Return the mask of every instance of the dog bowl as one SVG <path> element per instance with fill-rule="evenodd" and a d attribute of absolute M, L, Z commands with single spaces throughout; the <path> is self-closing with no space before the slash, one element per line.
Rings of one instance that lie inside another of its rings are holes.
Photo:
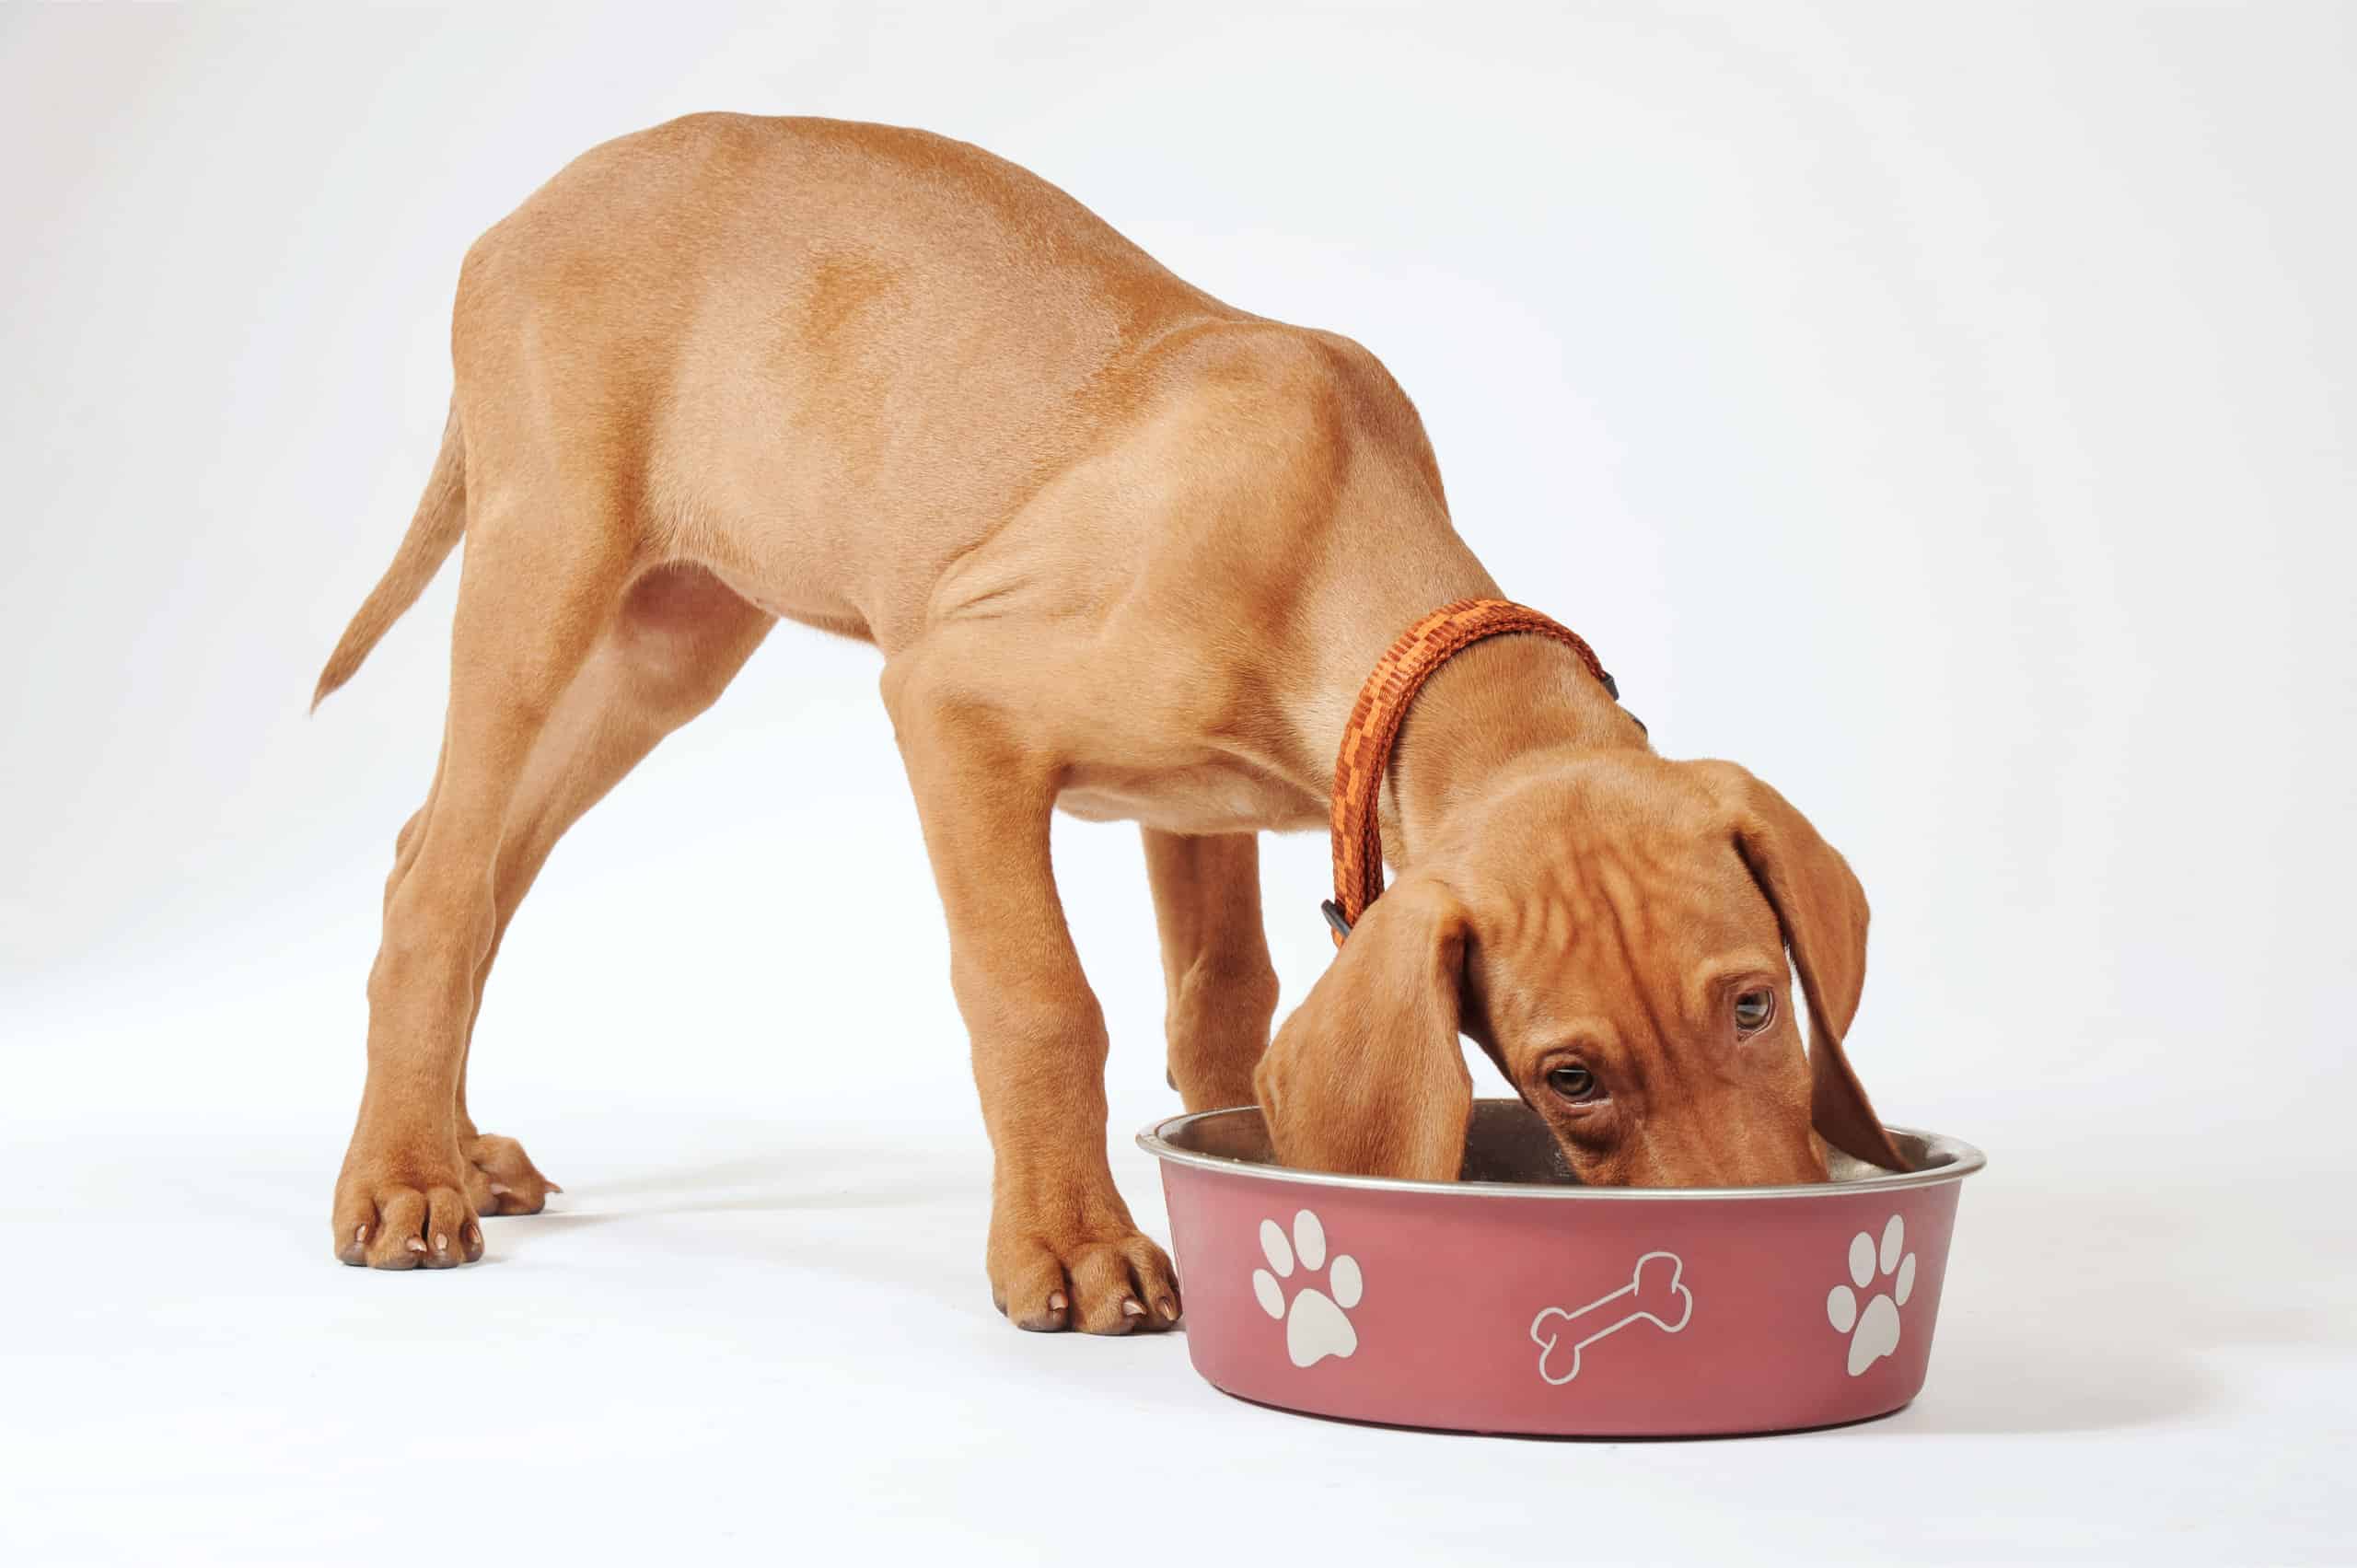
<path fill-rule="evenodd" d="M 1610 1189 L 1576 1186 L 1539 1117 L 1516 1100 L 1478 1102 L 1459 1184 L 1327 1175 L 1277 1166 L 1258 1109 L 1218 1109 L 1168 1120 L 1139 1134 L 1139 1144 L 1161 1161 L 1193 1365 L 1213 1386 L 1248 1400 L 1306 1412 L 1393 1424 L 1481 1432 L 1595 1436 L 1705 1435 L 1790 1430 L 1857 1421 L 1899 1410 L 1923 1386 L 1962 1179 L 1986 1163 L 1979 1149 L 1939 1135 L 1890 1129 L 1916 1170 L 1890 1173 L 1834 1155 L 1833 1180 L 1821 1185 L 1712 1189 Z"/>

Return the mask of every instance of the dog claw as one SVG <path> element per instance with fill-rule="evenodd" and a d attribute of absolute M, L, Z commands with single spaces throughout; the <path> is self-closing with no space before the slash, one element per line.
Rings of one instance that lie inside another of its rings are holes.
<path fill-rule="evenodd" d="M 1064 1310 L 1068 1304 L 1066 1296 L 1061 1291 L 1049 1295 L 1047 1305 L 1050 1311 L 1058 1312 Z"/>
<path fill-rule="evenodd" d="M 1142 1317 L 1145 1314 L 1145 1308 L 1134 1299 L 1125 1297 L 1120 1304 L 1120 1308 L 1124 1316 L 1132 1318 Z"/>
<path fill-rule="evenodd" d="M 1174 1303 L 1166 1298 L 1157 1302 L 1157 1307 L 1163 1318 L 1167 1321 L 1176 1321 L 1178 1313 Z"/>
<path fill-rule="evenodd" d="M 422 1238 L 415 1237 L 406 1238 L 405 1245 L 408 1250 L 414 1253 L 423 1253 L 426 1251 L 426 1246 Z"/>

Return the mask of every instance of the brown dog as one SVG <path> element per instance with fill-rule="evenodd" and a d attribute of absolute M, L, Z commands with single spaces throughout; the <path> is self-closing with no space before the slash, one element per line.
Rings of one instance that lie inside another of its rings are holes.
<path fill-rule="evenodd" d="M 1048 855 L 1051 811 L 1141 823 L 1165 953 L 1170 1077 L 1192 1109 L 1263 1100 L 1285 1159 L 1342 1170 L 1453 1179 L 1471 1100 L 1457 1034 L 1484 1046 L 1591 1182 L 1758 1183 L 1822 1179 L 1825 1137 L 1896 1164 L 1840 1049 L 1862 984 L 1866 904 L 1846 865 L 1782 798 L 1731 764 L 1666 762 L 1564 647 L 1530 636 L 1480 644 L 1437 673 L 1409 716 L 1381 814 L 1399 876 L 1271 1048 L 1276 982 L 1260 924 L 1256 831 L 1321 826 L 1336 744 L 1361 679 L 1399 630 L 1442 603 L 1499 591 L 1452 528 L 1434 457 L 1411 402 L 1370 354 L 1347 339 L 1250 317 L 1182 283 L 1055 188 L 970 146 L 900 128 L 711 114 L 611 142 L 575 161 L 470 249 L 456 293 L 453 406 L 439 459 L 407 537 L 318 681 L 335 691 L 466 536 L 443 755 L 424 806 L 400 833 L 371 978 L 367 1084 L 332 1207 L 337 1255 L 379 1268 L 443 1267 L 482 1256 L 481 1214 L 536 1212 L 552 1190 L 512 1140 L 479 1133 L 463 1097 L 472 1024 L 504 930 L 560 835 L 665 737 L 713 702 L 780 617 L 871 641 L 938 882 L 995 1166 L 987 1271 L 999 1307 L 1022 1327 L 1120 1332 L 1178 1318 L 1172 1269 L 1118 1197 L 1105 1157 L 1105 1027 L 1066 930 Z M 1816 1022 L 1814 1074 L 1787 996 L 1789 945 Z"/>

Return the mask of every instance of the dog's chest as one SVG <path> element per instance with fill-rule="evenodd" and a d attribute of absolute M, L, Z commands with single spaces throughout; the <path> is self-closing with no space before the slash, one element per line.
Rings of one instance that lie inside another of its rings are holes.
<path fill-rule="evenodd" d="M 1237 760 L 1221 759 L 1180 766 L 1150 770 L 1101 764 L 1079 764 L 1071 769 L 1057 803 L 1060 809 L 1081 819 L 1103 821 L 1129 820 L 1170 832 L 1194 835 L 1267 830 L 1291 830 L 1321 826 L 1325 819 L 1321 805 L 1271 773 Z"/>

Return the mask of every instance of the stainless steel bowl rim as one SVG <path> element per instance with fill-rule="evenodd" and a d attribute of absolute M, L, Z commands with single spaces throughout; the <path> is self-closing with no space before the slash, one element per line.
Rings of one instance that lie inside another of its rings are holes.
<path fill-rule="evenodd" d="M 1468 1180 L 1442 1182 L 1311 1171 L 1200 1153 L 1172 1144 L 1169 1137 L 1192 1123 L 1258 1109 L 1236 1106 L 1186 1114 L 1152 1123 L 1136 1134 L 1136 1144 L 1159 1159 L 1224 1174 L 1335 1190 L 1408 1192 L 1444 1197 L 1587 1202 L 1648 1202 L 1824 1199 L 1929 1187 L 1963 1179 L 1984 1167 L 1987 1156 L 1978 1147 L 1945 1135 L 1890 1124 L 1889 1132 L 1921 1140 L 1929 1154 L 1948 1156 L 1941 1163 L 1910 1172 L 1882 1172 L 1873 1176 L 1820 1183 L 1750 1187 L 1632 1188 L 1589 1187 L 1558 1183 L 1515 1183 Z"/>

